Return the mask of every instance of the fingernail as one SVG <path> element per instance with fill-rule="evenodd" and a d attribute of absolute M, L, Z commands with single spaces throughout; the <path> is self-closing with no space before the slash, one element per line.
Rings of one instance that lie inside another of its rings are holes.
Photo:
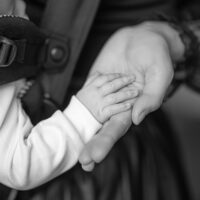
<path fill-rule="evenodd" d="M 131 91 L 132 95 L 137 96 L 138 96 L 139 92 L 138 90 L 133 90 Z"/>
<path fill-rule="evenodd" d="M 135 80 L 135 76 L 134 75 L 130 75 L 129 78 L 130 81 L 134 81 Z"/>
<path fill-rule="evenodd" d="M 132 106 L 132 104 L 130 103 L 126 103 L 125 106 L 127 108 L 131 108 Z"/>
<path fill-rule="evenodd" d="M 135 77 L 133 76 L 126 76 L 128 77 L 124 77 L 123 80 L 127 83 L 131 82 L 135 80 Z"/>
<path fill-rule="evenodd" d="M 87 165 L 82 165 L 82 169 L 85 171 L 89 172 L 93 170 L 95 166 L 95 163 L 93 162 Z"/>
<path fill-rule="evenodd" d="M 140 124 L 145 117 L 145 112 L 144 111 L 142 112 L 138 115 L 137 125 Z"/>
<path fill-rule="evenodd" d="M 135 90 L 130 90 L 126 91 L 125 95 L 131 98 L 135 98 L 138 94 L 139 93 Z"/>

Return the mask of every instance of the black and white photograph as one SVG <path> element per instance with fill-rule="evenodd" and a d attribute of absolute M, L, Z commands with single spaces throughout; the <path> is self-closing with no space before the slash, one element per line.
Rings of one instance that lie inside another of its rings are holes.
<path fill-rule="evenodd" d="M 200 200 L 200 0 L 0 0 L 0 200 Z"/>

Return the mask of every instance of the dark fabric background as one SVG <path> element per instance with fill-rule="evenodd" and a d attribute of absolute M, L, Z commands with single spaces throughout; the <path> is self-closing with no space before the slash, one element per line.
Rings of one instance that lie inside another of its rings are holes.
<path fill-rule="evenodd" d="M 142 200 L 178 200 L 191 199 L 188 185 L 187 185 L 184 172 L 182 168 L 181 155 L 179 151 L 178 144 L 174 138 L 173 131 L 170 127 L 170 125 L 162 112 L 159 111 L 149 116 L 139 127 L 132 127 L 128 134 L 119 141 L 104 162 L 97 167 L 93 173 L 86 173 L 82 171 L 78 165 L 70 171 L 37 189 L 26 192 L 18 192 L 17 200 L 35 200 L 74 199 L 100 200 L 107 199 L 122 199 L 127 200 L 131 199 Z M 79 60 L 72 82 L 70 91 L 75 92 L 81 87 L 93 62 L 103 45 L 113 32 L 122 27 L 134 24 L 140 19 L 151 19 L 158 13 L 164 13 L 171 16 L 179 16 L 178 10 L 183 10 L 187 2 L 183 1 L 163 0 L 102 0 L 100 7 L 93 25 Z M 27 0 L 28 4 L 28 12 L 31 19 L 38 25 L 41 18 L 45 1 L 41 0 Z"/>

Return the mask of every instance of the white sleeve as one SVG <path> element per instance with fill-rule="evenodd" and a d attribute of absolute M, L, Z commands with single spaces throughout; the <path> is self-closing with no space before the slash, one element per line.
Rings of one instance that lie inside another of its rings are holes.
<path fill-rule="evenodd" d="M 96 121 L 94 117 L 90 113 L 75 97 L 72 98 L 70 104 L 63 112 L 57 110 L 51 117 L 46 120 L 42 121 L 33 127 L 29 119 L 23 110 L 21 106 L 20 100 L 16 98 L 17 84 L 16 82 L 0 87 L 0 182 L 10 187 L 22 190 L 29 189 L 40 185 L 59 175 L 67 170 L 77 163 L 78 157 L 83 147 L 84 143 L 88 141 L 101 127 L 100 123 Z"/>

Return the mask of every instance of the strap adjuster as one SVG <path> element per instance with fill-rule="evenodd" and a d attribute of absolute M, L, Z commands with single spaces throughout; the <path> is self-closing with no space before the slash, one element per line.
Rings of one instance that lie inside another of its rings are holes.
<path fill-rule="evenodd" d="M 0 36 L 0 67 L 6 67 L 10 66 L 13 62 L 16 56 L 17 52 L 17 47 L 14 41 L 2 36 Z"/>

